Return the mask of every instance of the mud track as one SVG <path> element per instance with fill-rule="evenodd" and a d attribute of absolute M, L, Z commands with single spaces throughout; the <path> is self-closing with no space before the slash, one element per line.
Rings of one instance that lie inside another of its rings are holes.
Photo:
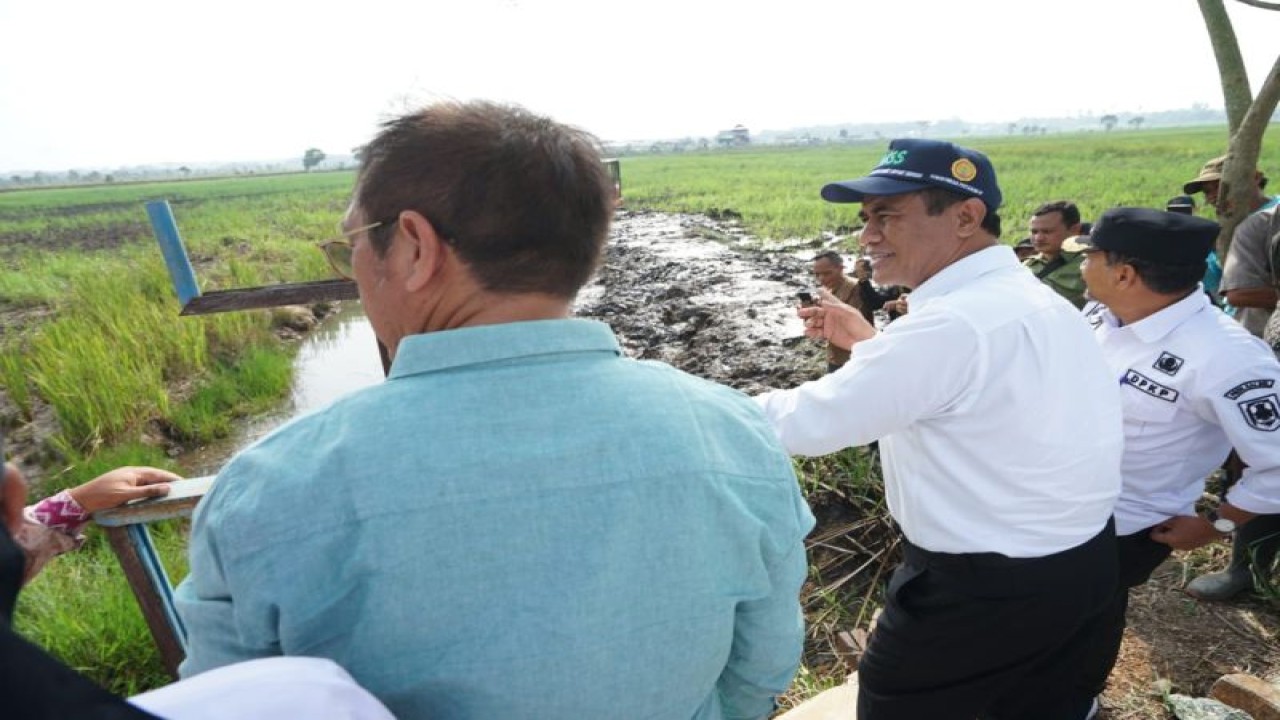
<path fill-rule="evenodd" d="M 807 243 L 760 251 L 760 243 L 735 225 L 703 216 L 621 211 L 615 222 L 603 269 L 579 297 L 576 314 L 610 323 L 629 356 L 666 362 L 682 370 L 754 394 L 770 388 L 789 388 L 820 375 L 825 366 L 824 350 L 817 342 L 805 339 L 794 309 L 796 291 L 813 288 L 807 257 L 816 252 Z"/>

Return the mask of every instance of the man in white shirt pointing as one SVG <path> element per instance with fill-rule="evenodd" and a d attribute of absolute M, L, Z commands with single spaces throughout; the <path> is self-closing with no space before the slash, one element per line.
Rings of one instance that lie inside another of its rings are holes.
<path fill-rule="evenodd" d="M 1121 422 L 1118 388 L 1076 308 L 1021 268 L 1011 248 L 999 244 L 1001 195 L 991 163 L 983 154 L 945 142 L 901 138 L 867 177 L 826 185 L 821 195 L 830 202 L 862 203 L 862 242 L 880 282 L 911 287 L 911 312 L 878 333 L 857 313 L 834 305 L 802 310 L 810 333 L 852 350 L 850 363 L 820 380 L 757 398 L 787 449 L 794 454 L 819 455 L 880 440 L 889 509 L 905 535 L 903 562 L 888 583 L 883 611 L 859 668 L 858 716 L 862 720 L 1082 719 L 1091 714 L 1090 699 L 1074 704 L 1064 684 L 1076 677 L 1088 649 L 1075 640 L 1077 631 L 1093 622 L 1114 590 L 1117 573 L 1111 512 L 1120 487 Z M 1081 443 L 1080 428 L 1089 428 L 1088 443 Z"/>

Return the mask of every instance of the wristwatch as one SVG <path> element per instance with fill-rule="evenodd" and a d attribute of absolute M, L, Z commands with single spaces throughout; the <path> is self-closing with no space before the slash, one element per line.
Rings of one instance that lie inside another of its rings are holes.
<path fill-rule="evenodd" d="M 1206 514 L 1206 518 L 1218 533 L 1227 534 L 1234 532 L 1237 526 L 1235 522 L 1219 515 L 1216 509 L 1211 509 Z"/>

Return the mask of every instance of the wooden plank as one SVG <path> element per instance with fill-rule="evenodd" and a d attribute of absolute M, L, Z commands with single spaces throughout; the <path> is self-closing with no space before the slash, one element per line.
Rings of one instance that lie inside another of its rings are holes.
<path fill-rule="evenodd" d="M 163 497 L 142 499 L 117 507 L 97 512 L 93 516 L 94 521 L 105 527 L 119 527 L 190 516 L 194 508 L 211 487 L 214 480 L 214 476 L 208 476 L 180 480 L 170 483 L 170 493 Z"/>
<path fill-rule="evenodd" d="M 191 300 L 182 308 L 181 315 L 196 315 L 275 307 L 284 305 L 307 304 L 315 302 L 358 299 L 358 291 L 355 282 L 343 279 L 327 280 L 207 292 Z"/>
<path fill-rule="evenodd" d="M 133 527 L 105 527 L 104 531 L 120 564 L 159 651 L 166 670 L 176 680 L 178 676 L 178 667 L 186 655 L 183 641 L 179 637 L 169 614 L 174 611 L 170 595 L 157 591 L 156 580 L 149 572 L 134 539 L 130 537 L 132 530 L 145 530 L 145 526 Z M 161 578 L 157 581 L 168 583 L 160 568 Z"/>

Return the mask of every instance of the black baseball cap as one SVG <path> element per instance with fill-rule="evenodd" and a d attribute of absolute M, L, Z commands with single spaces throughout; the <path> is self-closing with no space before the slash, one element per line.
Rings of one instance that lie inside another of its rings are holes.
<path fill-rule="evenodd" d="M 1145 208 L 1120 207 L 1106 210 L 1095 224 L 1090 234 L 1070 238 L 1063 243 L 1062 249 L 1071 252 L 1091 250 L 1112 251 L 1131 257 L 1166 264 L 1189 264 L 1204 261 L 1218 236 L 1221 227 L 1216 222 L 1192 215 Z"/>
<path fill-rule="evenodd" d="M 840 203 L 861 202 L 866 195 L 881 196 L 901 194 L 935 187 L 981 199 L 991 211 L 998 209 L 1002 201 L 993 166 L 986 156 L 980 152 L 944 141 L 906 138 L 892 140 L 886 154 L 866 177 L 830 183 L 822 188 L 821 195 L 825 201 Z"/>
<path fill-rule="evenodd" d="M 1176 212 L 1184 214 L 1193 214 L 1195 209 L 1195 199 L 1188 195 L 1178 195 L 1167 201 L 1165 209 L 1170 212 Z"/>

